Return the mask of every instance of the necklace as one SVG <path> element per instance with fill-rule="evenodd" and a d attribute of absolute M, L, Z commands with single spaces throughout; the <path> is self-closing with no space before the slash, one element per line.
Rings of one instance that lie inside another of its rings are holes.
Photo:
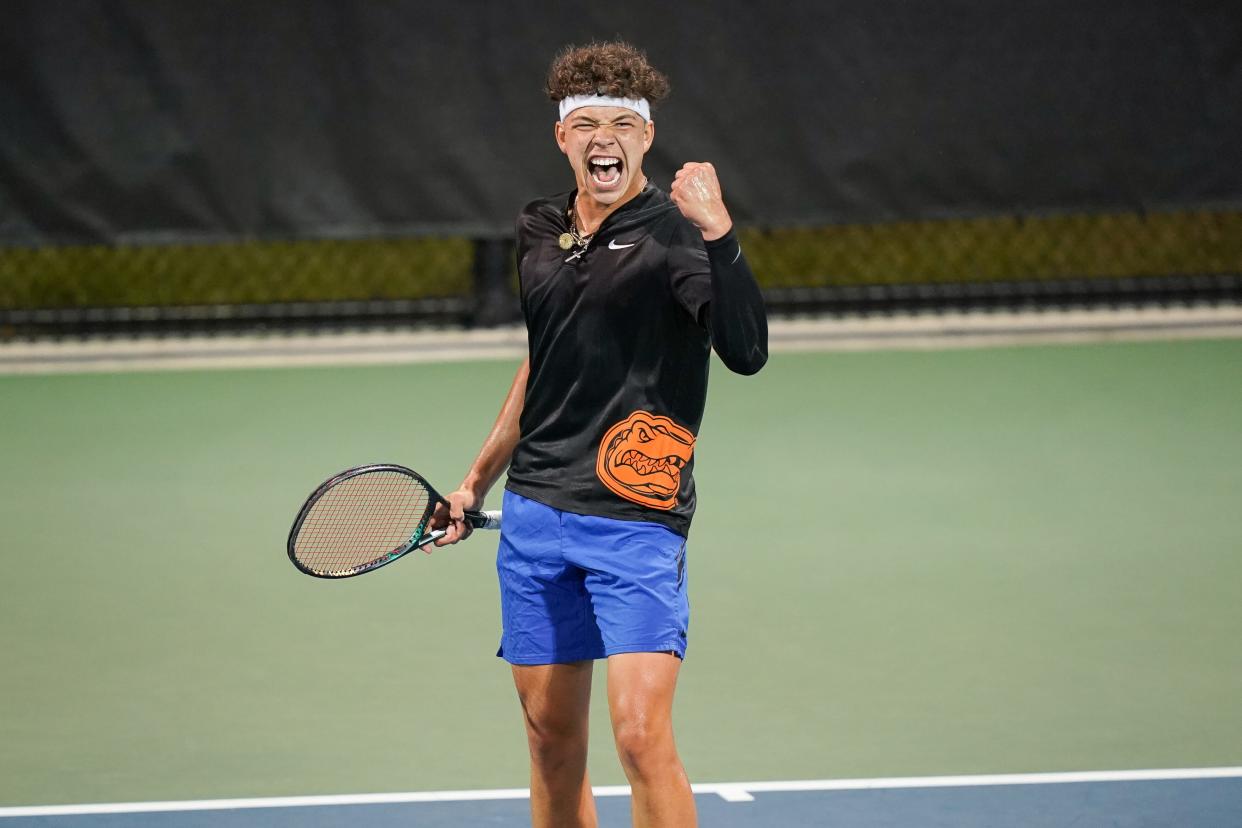
<path fill-rule="evenodd" d="M 570 205 L 567 212 L 569 230 L 558 237 L 558 244 L 561 249 L 567 251 L 574 247 L 579 247 L 584 253 L 594 234 L 580 234 L 577 228 L 576 215 L 573 205 Z"/>
<path fill-rule="evenodd" d="M 595 234 L 581 234 L 577 228 L 575 205 L 571 203 L 567 209 L 568 231 L 558 236 L 558 246 L 566 252 L 575 247 L 580 248 L 569 258 L 572 259 L 579 257 L 585 252 Z M 645 190 L 648 185 L 648 179 L 644 176 L 641 184 L 640 191 Z"/>

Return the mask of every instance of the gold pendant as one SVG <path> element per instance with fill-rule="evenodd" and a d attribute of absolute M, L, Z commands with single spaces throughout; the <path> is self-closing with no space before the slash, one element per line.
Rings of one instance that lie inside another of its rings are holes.
<path fill-rule="evenodd" d="M 569 250 L 573 245 L 573 238 L 570 233 L 562 233 L 558 239 L 558 245 L 563 250 Z"/>

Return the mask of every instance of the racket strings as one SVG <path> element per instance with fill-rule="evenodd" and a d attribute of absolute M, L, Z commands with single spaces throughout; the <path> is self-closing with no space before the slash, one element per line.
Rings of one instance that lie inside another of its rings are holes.
<path fill-rule="evenodd" d="M 414 535 L 423 528 L 434 504 L 426 487 L 414 478 L 396 471 L 383 470 L 360 474 L 330 486 L 307 511 L 294 542 L 294 553 L 299 562 L 312 571 L 327 574 L 343 573 L 381 561 L 406 549 Z"/>

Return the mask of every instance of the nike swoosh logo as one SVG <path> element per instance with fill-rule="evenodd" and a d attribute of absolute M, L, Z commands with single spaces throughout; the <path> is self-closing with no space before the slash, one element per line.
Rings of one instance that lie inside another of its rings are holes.
<path fill-rule="evenodd" d="M 622 244 L 618 244 L 615 238 L 610 241 L 608 248 L 614 250 L 618 250 L 627 248 L 635 246 L 636 243 Z"/>

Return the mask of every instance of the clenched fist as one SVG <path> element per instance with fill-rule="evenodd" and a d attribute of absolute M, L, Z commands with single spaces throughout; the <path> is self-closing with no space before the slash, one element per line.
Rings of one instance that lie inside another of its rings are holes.
<path fill-rule="evenodd" d="M 669 195 L 685 217 L 701 231 L 705 240 L 709 241 L 723 237 L 731 228 L 732 222 L 723 201 L 720 185 L 713 165 L 705 162 L 691 162 L 684 165 L 676 174 Z"/>

